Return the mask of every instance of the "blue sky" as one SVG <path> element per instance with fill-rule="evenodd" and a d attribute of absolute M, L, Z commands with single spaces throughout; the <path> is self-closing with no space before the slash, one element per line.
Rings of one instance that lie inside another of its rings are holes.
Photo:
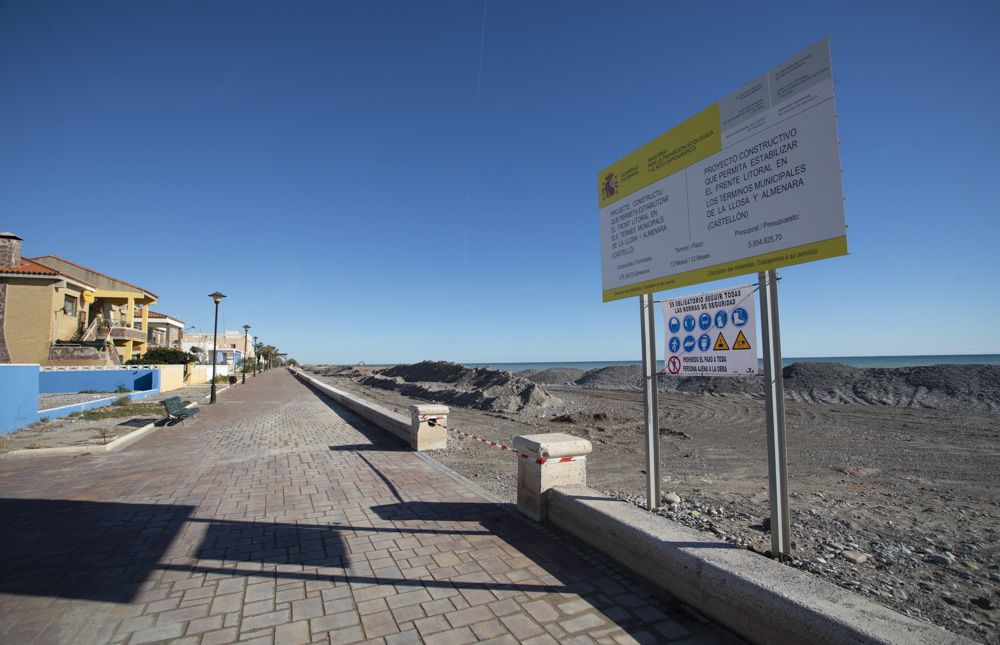
<path fill-rule="evenodd" d="M 632 360 L 640 358 L 637 299 L 601 303 L 596 172 L 825 35 L 832 38 L 850 255 L 781 270 L 782 343 L 785 356 L 1000 353 L 998 144 L 1000 140 L 999 2 L 897 3 L 487 2 L 483 42 L 483 2 L 95 2 L 0 2 L 0 228 L 23 236 L 26 255 L 57 254 L 145 287 L 161 296 L 156 308 L 209 330 L 215 289 L 227 294 L 221 313 L 227 329 L 250 323 L 262 339 L 307 362 Z M 672 296 L 755 281 L 751 275 L 668 292 Z"/>

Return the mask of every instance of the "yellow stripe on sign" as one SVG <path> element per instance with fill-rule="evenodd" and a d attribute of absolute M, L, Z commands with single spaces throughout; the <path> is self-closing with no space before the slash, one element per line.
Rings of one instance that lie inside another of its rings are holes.
<path fill-rule="evenodd" d="M 608 302 L 629 297 L 711 281 L 804 263 L 848 254 L 846 235 L 819 242 L 807 244 L 783 250 L 716 265 L 630 285 L 603 291 L 603 301 Z"/>
<path fill-rule="evenodd" d="M 719 103 L 714 104 L 690 118 L 601 171 L 598 175 L 599 207 L 603 207 L 705 158 L 722 150 Z"/>

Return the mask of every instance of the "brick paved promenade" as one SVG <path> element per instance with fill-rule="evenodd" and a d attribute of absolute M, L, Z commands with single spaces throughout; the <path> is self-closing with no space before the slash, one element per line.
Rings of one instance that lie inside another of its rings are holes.
<path fill-rule="evenodd" d="M 267 643 L 526 643 L 737 642 L 720 628 L 699 623 L 579 543 L 523 521 L 344 410 L 317 396 L 282 370 L 273 370 L 219 396 L 219 402 L 180 426 L 165 427 L 117 454 L 0 459 L 0 643 L 143 643 L 162 640 L 205 645 L 238 642 Z"/>

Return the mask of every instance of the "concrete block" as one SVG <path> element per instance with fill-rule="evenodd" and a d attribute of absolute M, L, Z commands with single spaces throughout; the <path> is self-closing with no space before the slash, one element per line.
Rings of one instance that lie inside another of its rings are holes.
<path fill-rule="evenodd" d="M 514 447 L 518 454 L 517 497 L 517 509 L 537 521 L 545 520 L 547 513 L 547 491 L 556 486 L 586 486 L 586 456 L 592 452 L 592 445 L 588 440 L 562 433 L 549 433 L 514 437 Z"/>
<path fill-rule="evenodd" d="M 410 444 L 412 449 L 417 451 L 440 450 L 447 448 L 447 417 L 449 410 L 448 406 L 431 404 L 410 405 L 411 425 Z"/>

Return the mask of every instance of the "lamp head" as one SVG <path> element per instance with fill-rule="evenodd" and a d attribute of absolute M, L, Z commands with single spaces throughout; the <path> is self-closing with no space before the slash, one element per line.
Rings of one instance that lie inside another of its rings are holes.
<path fill-rule="evenodd" d="M 249 329 L 253 328 L 249 325 L 244 324 L 242 327 L 245 331 L 246 333 Z"/>
<path fill-rule="evenodd" d="M 220 292 L 216 291 L 208 296 L 211 297 L 216 304 L 220 303 L 222 299 L 226 297 L 225 295 Z"/>

